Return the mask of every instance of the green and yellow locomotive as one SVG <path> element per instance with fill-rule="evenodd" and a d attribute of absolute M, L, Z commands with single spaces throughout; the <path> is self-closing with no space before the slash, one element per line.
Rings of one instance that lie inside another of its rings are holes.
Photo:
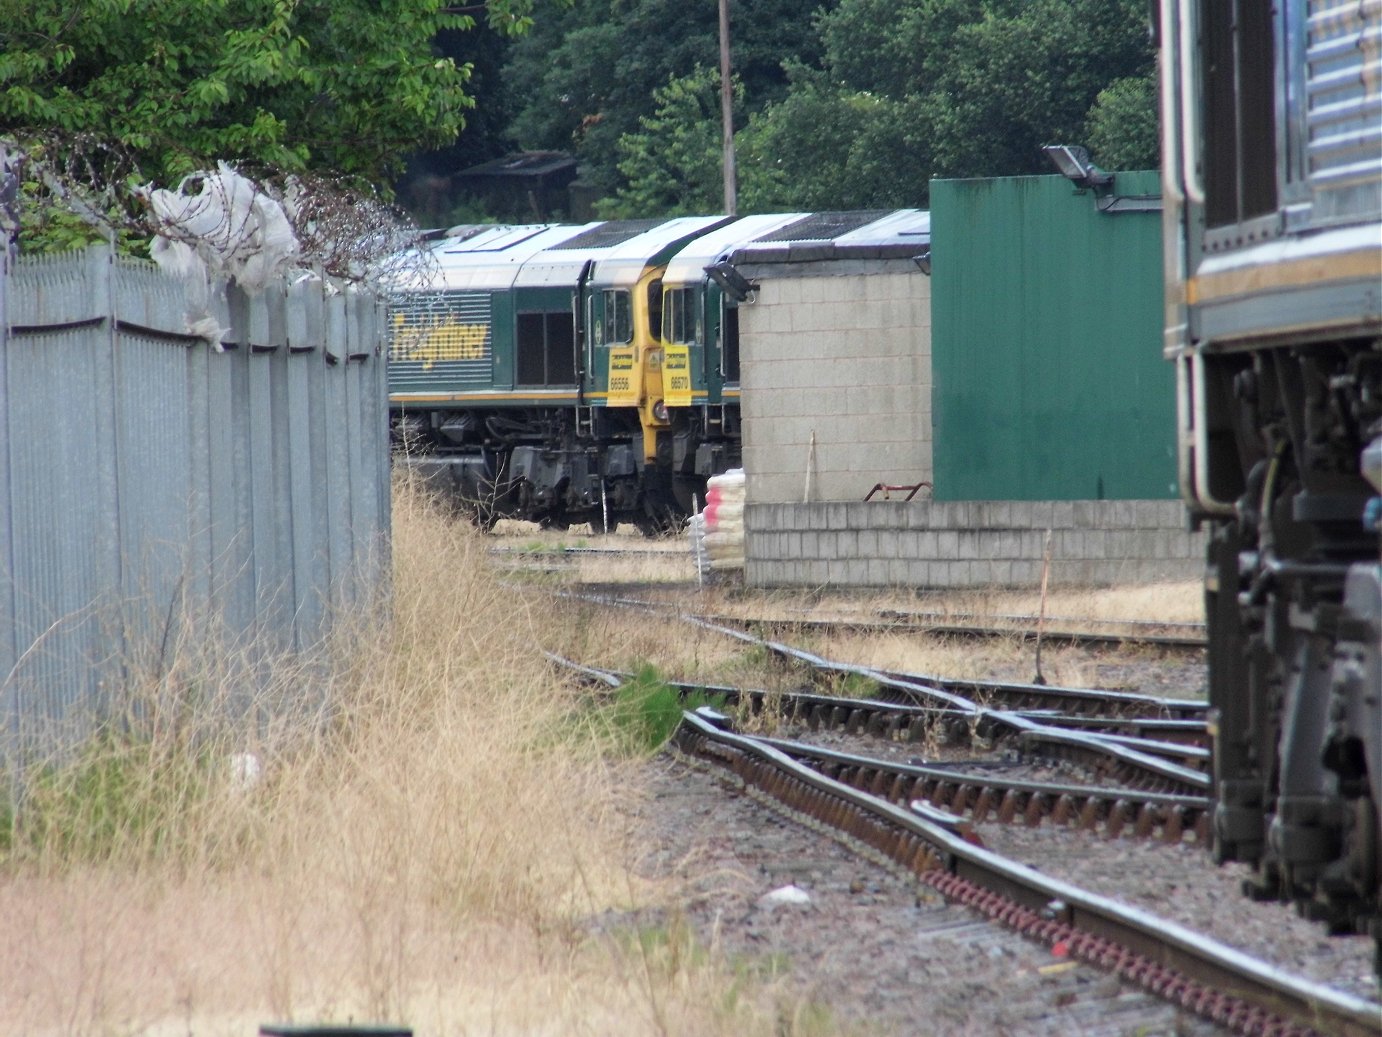
<path fill-rule="evenodd" d="M 517 518 L 556 528 L 587 522 L 599 531 L 627 521 L 649 534 L 675 528 L 692 513 L 709 477 L 742 465 L 739 312 L 757 296 L 734 262 L 759 255 L 816 257 L 825 246 L 924 235 L 925 218 L 916 210 L 842 213 L 799 213 L 598 222 L 577 226 L 476 226 L 455 228 L 421 248 L 391 287 L 389 373 L 391 419 L 396 455 L 487 527 L 499 518 Z"/>
<path fill-rule="evenodd" d="M 630 521 L 648 534 L 675 527 L 711 475 L 738 460 L 737 414 L 728 422 L 733 434 L 712 452 L 686 442 L 687 429 L 707 425 L 689 411 L 710 405 L 685 391 L 691 352 L 685 343 L 674 344 L 670 378 L 662 332 L 663 274 L 668 261 L 694 239 L 730 221 L 724 216 L 600 222 L 577 226 L 488 226 L 457 228 L 429 245 L 391 292 L 389 374 L 393 436 L 398 455 L 487 527 L 504 516 L 558 528 L 585 521 L 602 530 Z M 682 449 L 673 451 L 679 429 Z"/>

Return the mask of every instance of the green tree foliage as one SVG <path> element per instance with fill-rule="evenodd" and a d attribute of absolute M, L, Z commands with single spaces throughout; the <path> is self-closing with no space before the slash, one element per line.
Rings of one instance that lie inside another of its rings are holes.
<path fill-rule="evenodd" d="M 739 195 L 741 212 L 850 209 L 914 206 L 925 194 L 927 180 L 931 174 L 930 142 L 919 132 L 914 98 L 895 99 L 874 93 L 833 88 L 824 73 L 796 69 L 792 93 L 785 99 L 750 118 L 748 126 L 736 136 L 736 159 L 740 176 Z"/>
<path fill-rule="evenodd" d="M 587 0 L 551 17 L 544 13 L 529 35 L 516 42 L 505 70 L 506 92 L 515 115 L 511 133 L 521 147 L 572 151 L 581 162 L 582 178 L 607 195 L 614 195 L 627 179 L 619 165 L 628 159 L 619 149 L 622 137 L 646 132 L 640 118 L 664 119 L 667 100 L 653 97 L 671 81 L 692 78 L 698 69 L 719 69 L 718 7 L 714 0 Z M 821 55 L 820 42 L 813 25 L 812 7 L 797 0 L 732 0 L 730 7 L 734 76 L 742 85 L 746 105 L 752 109 L 785 96 L 788 83 L 782 62 L 793 58 L 815 64 Z M 666 130 L 660 125 L 651 131 L 654 136 Z"/>
<path fill-rule="evenodd" d="M 1159 126 L 1157 114 L 1157 82 L 1154 76 L 1138 76 L 1116 80 L 1100 92 L 1087 121 L 1086 144 L 1105 169 L 1151 169 L 1159 166 Z"/>
<path fill-rule="evenodd" d="M 26 134 L 91 135 L 126 151 L 146 178 L 167 183 L 220 158 L 291 171 L 327 171 L 385 184 L 409 152 L 453 141 L 465 121 L 468 68 L 433 52 L 438 31 L 468 29 L 474 24 L 470 15 L 450 13 L 443 0 L 82 0 L 0 0 L 0 134 L 23 140 Z M 529 26 L 532 0 L 491 0 L 486 7 L 490 24 L 515 33 Z"/>
<path fill-rule="evenodd" d="M 641 131 L 621 137 L 619 170 L 628 181 L 613 199 L 606 199 L 596 207 L 601 216 L 611 218 L 633 218 L 659 215 L 674 216 L 717 212 L 723 209 L 722 150 L 719 71 L 699 68 L 686 76 L 673 79 L 654 92 L 655 112 L 640 119 Z M 742 84 L 736 84 L 738 97 L 742 103 Z"/>
<path fill-rule="evenodd" d="M 821 52 L 818 64 L 790 62 L 786 95 L 754 106 L 736 137 L 740 211 L 925 206 L 931 177 L 977 177 L 1051 172 L 1040 147 L 1048 143 L 1086 143 L 1104 168 L 1145 168 L 1156 164 L 1155 71 L 1143 0 L 843 0 L 816 16 Z M 660 199 L 679 178 L 695 197 L 704 176 L 697 164 L 678 169 L 679 151 L 668 143 L 686 139 L 691 131 L 674 120 L 698 118 L 691 106 L 683 106 L 624 134 L 618 144 L 626 183 L 619 195 L 634 208 Z M 660 188 L 651 191 L 645 181 L 654 175 Z"/>
<path fill-rule="evenodd" d="M 1140 0 L 986 0 L 981 18 L 959 25 L 944 45 L 945 63 L 935 62 L 935 82 L 920 84 L 936 140 L 937 176 L 986 176 L 1046 172 L 1051 168 L 1039 149 L 1043 143 L 1082 142 L 1086 133 L 1085 119 L 1100 90 L 1119 77 L 1153 74 L 1154 58 L 1146 32 L 1146 5 Z"/>

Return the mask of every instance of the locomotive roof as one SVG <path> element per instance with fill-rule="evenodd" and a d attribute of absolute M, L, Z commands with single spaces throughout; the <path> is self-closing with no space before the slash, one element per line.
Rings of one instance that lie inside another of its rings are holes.
<path fill-rule="evenodd" d="M 902 209 L 892 211 L 880 210 L 808 214 L 734 250 L 729 258 L 735 262 L 783 263 L 841 259 L 905 259 L 917 255 L 930 242 L 930 212 L 925 210 Z"/>
<path fill-rule="evenodd" d="M 724 216 L 688 216 L 671 219 L 616 221 L 590 225 L 536 254 L 524 264 L 514 284 L 525 286 L 557 286 L 574 285 L 587 262 L 594 262 L 589 283 L 605 286 L 625 286 L 634 284 L 648 266 L 664 263 L 688 241 L 716 227 L 729 218 Z"/>
<path fill-rule="evenodd" d="M 595 221 L 583 224 L 461 225 L 423 246 L 429 258 L 405 274 L 398 287 L 428 290 L 503 290 L 513 287 L 574 286 L 587 262 L 592 264 L 589 283 L 603 287 L 633 285 L 649 265 L 668 264 L 666 282 L 680 284 L 702 280 L 705 266 L 725 258 L 738 262 L 790 262 L 852 258 L 910 258 L 929 244 L 930 214 L 924 210 L 907 210 L 768 214 L 732 218 L 721 215 L 641 220 Z"/>
<path fill-rule="evenodd" d="M 596 224 L 578 226 L 546 224 L 523 225 L 478 225 L 457 227 L 426 246 L 435 267 L 413 279 L 415 287 L 428 289 L 471 290 L 501 290 L 511 287 L 523 264 L 536 254 Z"/>
<path fill-rule="evenodd" d="M 705 278 L 704 267 L 725 258 L 737 248 L 801 219 L 804 213 L 754 215 L 742 217 L 691 241 L 669 261 L 664 278 L 664 285 L 681 285 L 699 282 Z"/>

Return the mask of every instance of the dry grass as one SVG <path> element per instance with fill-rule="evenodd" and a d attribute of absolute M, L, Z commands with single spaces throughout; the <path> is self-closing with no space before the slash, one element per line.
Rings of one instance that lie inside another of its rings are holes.
<path fill-rule="evenodd" d="M 93 739 L 75 765 L 31 771 L 19 825 L 0 851 L 0 916 L 12 938 L 0 944 L 0 1018 L 5 1032 L 44 1035 L 246 1035 L 265 1022 L 398 1022 L 420 1034 L 814 1034 L 830 1032 L 828 1018 L 690 942 L 676 921 L 680 890 L 638 879 L 639 847 L 626 821 L 635 791 L 621 781 L 627 763 L 587 724 L 579 692 L 555 680 L 541 649 L 628 671 L 652 661 L 668 676 L 782 689 L 802 677 L 763 652 L 647 609 L 612 611 L 549 595 L 544 581 L 507 579 L 493 540 L 439 514 L 406 487 L 396 496 L 392 611 L 345 620 L 332 671 L 220 653 L 204 622 L 200 641 L 177 645 L 128 692 L 140 706 L 129 734 Z M 830 657 L 882 667 L 979 677 L 1029 665 L 1030 647 L 1004 641 L 959 644 L 913 636 L 830 636 L 781 634 Z M 554 581 L 692 582 L 695 573 L 683 541 L 523 531 L 503 542 L 605 543 L 653 553 L 627 561 L 584 558 Z M 1047 615 L 1116 615 L 1120 618 L 1197 618 L 1198 591 L 1148 589 L 1051 597 Z M 888 607 L 937 608 L 916 595 L 818 596 L 806 612 L 800 595 L 779 593 L 765 599 L 791 616 Z M 681 608 L 714 613 L 763 605 L 739 590 L 712 586 L 680 598 Z M 1032 595 L 947 597 L 944 608 L 992 613 L 1034 610 Z M 666 918 L 653 938 L 600 936 L 592 918 Z M 262 761 L 262 777 L 245 788 L 228 761 L 248 751 Z M 1054 682 L 1080 683 L 1048 648 L 1044 669 Z M 251 671 L 260 697 L 251 710 L 236 710 Z"/>
<path fill-rule="evenodd" d="M 1108 622 L 1163 623 L 1197 623 L 1203 621 L 1203 586 L 1194 580 L 1103 588 L 1054 588 L 1049 590 L 1044 614 L 1051 619 L 1096 619 Z M 1012 615 L 1034 617 L 1040 613 L 1040 595 L 1038 590 L 1021 591 L 1011 590 L 980 595 L 939 598 L 943 608 L 956 612 L 971 611 L 978 615 Z M 926 603 L 923 598 L 920 607 L 925 609 Z"/>
<path fill-rule="evenodd" d="M 543 530 L 533 523 L 505 520 L 497 523 L 491 539 L 492 549 L 502 560 L 501 565 L 515 575 L 549 578 L 549 582 L 560 584 L 634 584 L 644 587 L 662 584 L 694 584 L 698 577 L 686 537 L 678 534 L 647 538 L 629 526 L 622 526 L 612 534 L 598 534 L 585 524 L 563 531 Z M 569 547 L 583 550 L 563 554 Z"/>
<path fill-rule="evenodd" d="M 30 776 L 47 798 L 30 798 L 0 869 L 0 914 L 11 937 L 0 946 L 0 1017 L 7 1032 L 43 1035 L 248 1034 L 263 1022 L 394 1022 L 425 1034 L 807 1034 L 823 1032 L 819 1019 L 769 985 L 752 983 L 669 924 L 656 940 L 598 937 L 590 918 L 655 907 L 674 920 L 678 890 L 642 882 L 625 818 L 633 792 L 621 783 L 622 764 L 581 723 L 576 691 L 555 681 L 538 648 L 565 643 L 575 650 L 611 636 L 592 615 L 507 586 L 493 574 L 487 541 L 405 491 L 396 497 L 393 612 L 355 624 L 336 657 L 349 663 L 331 676 L 287 669 L 275 684 L 277 698 L 311 680 L 310 698 L 328 708 L 300 710 L 289 725 L 250 728 L 218 723 L 215 709 L 159 713 L 180 723 L 137 727 L 132 738 L 95 740 L 77 767 Z M 218 700 L 205 689 L 222 683 L 193 652 L 153 687 L 134 690 L 147 701 Z M 262 759 L 262 778 L 244 789 L 226 761 L 230 752 L 252 750 Z M 628 659 L 656 658 L 657 639 L 628 647 Z"/>
<path fill-rule="evenodd" d="M 762 649 L 746 648 L 741 642 L 688 623 L 672 610 L 611 609 L 572 601 L 569 605 L 582 619 L 549 634 L 551 650 L 594 666 L 631 671 L 651 659 L 667 678 L 733 684 L 779 691 L 793 689 L 812 680 L 805 668 L 784 661 Z M 928 634 L 900 628 L 878 632 L 851 632 L 847 627 L 829 631 L 788 620 L 767 630 L 768 637 L 832 660 L 875 668 L 963 680 L 1029 681 L 1036 676 L 1035 642 L 1017 634 L 979 639 L 943 634 Z M 1042 645 L 1040 673 L 1049 684 L 1088 686 L 1099 680 L 1087 650 L 1048 641 Z M 713 591 L 679 603 L 684 611 L 697 604 L 707 611 L 748 616 L 787 615 L 785 610 L 773 613 L 781 595 L 770 595 L 767 607 L 746 600 L 747 595 L 715 600 Z M 836 617 L 852 615 L 837 603 L 823 603 L 815 614 Z M 1136 659 L 1142 650 L 1134 646 L 1120 650 L 1129 659 Z M 829 684 L 816 681 L 814 690 L 829 694 Z"/>
<path fill-rule="evenodd" d="M 843 633 L 817 637 L 811 643 L 811 650 L 826 657 L 876 669 L 961 680 L 1029 680 L 1035 673 L 1034 645 L 1015 636 L 975 639 L 898 633 L 877 635 Z M 1042 672 L 1050 684 L 1083 686 L 1092 678 L 1088 672 L 1088 653 L 1060 646 L 1044 645 L 1042 652 Z"/>
<path fill-rule="evenodd" d="M 779 691 L 801 682 L 802 674 L 760 652 L 748 652 L 722 635 L 708 634 L 674 617 L 677 612 L 774 622 L 770 636 L 839 661 L 956 679 L 1029 680 L 1037 674 L 1034 644 L 1017 636 L 981 640 L 900 630 L 878 634 L 822 633 L 807 624 L 824 619 L 875 623 L 887 612 L 926 614 L 944 623 L 987 625 L 1030 631 L 1043 609 L 1038 589 L 819 591 L 746 589 L 732 582 L 712 581 L 698 587 L 689 549 L 680 536 L 649 541 L 628 530 L 602 537 L 577 529 L 559 533 L 524 523 L 499 523 L 494 540 L 512 559 L 530 550 L 529 559 L 544 557 L 536 550 L 578 545 L 639 552 L 639 557 L 570 555 L 558 570 L 543 574 L 549 585 L 577 589 L 586 584 L 631 584 L 630 594 L 664 604 L 665 610 L 621 611 L 573 605 L 584 613 L 574 630 L 554 633 L 552 649 L 594 665 L 631 670 L 652 659 L 667 677 L 751 685 Z M 1047 631 L 1158 632 L 1156 624 L 1200 623 L 1203 619 L 1202 585 L 1194 580 L 1107 588 L 1050 587 L 1043 612 Z M 1087 652 L 1047 642 L 1042 648 L 1040 673 L 1049 683 L 1085 686 L 1096 681 Z"/>

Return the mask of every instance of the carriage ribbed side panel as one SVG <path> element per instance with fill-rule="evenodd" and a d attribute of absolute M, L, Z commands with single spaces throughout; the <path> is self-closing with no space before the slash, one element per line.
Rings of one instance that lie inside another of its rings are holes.
<path fill-rule="evenodd" d="M 1327 223 L 1340 218 L 1376 213 L 1382 205 L 1382 100 L 1382 0 L 1310 0 L 1306 34 L 1306 104 L 1308 173 L 1313 194 L 1312 222 Z"/>
<path fill-rule="evenodd" d="M 490 292 L 430 290 L 396 293 L 389 301 L 388 320 L 390 375 L 394 392 L 404 393 L 418 391 L 461 391 L 487 388 L 493 384 L 493 335 Z"/>

